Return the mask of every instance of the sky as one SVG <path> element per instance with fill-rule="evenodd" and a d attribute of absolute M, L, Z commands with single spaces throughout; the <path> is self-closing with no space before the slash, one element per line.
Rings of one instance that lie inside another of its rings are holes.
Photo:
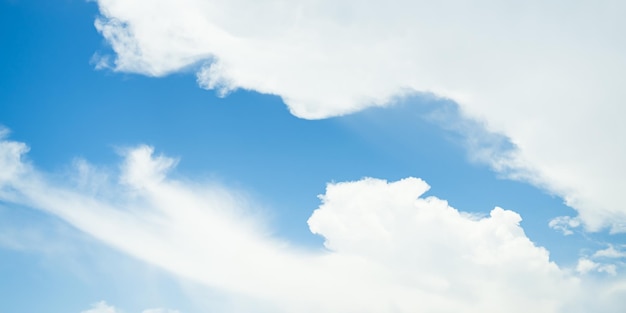
<path fill-rule="evenodd" d="M 0 313 L 50 313 L 477 312 L 623 312 L 626 302 L 626 210 L 620 197 L 626 171 L 623 75 L 626 71 L 624 4 L 619 1 L 441 1 L 336 1 L 93 0 L 0 0 L 0 309 Z"/>

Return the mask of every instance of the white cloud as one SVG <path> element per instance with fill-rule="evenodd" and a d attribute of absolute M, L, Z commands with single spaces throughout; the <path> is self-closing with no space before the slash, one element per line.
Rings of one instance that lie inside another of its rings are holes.
<path fill-rule="evenodd" d="M 117 309 L 113 306 L 108 305 L 105 301 L 101 301 L 93 304 L 91 309 L 80 312 L 83 313 L 122 313 L 122 311 Z M 147 309 L 142 311 L 142 313 L 181 313 L 177 310 L 173 310 L 160 308 L 155 308 L 151 309 Z"/>
<path fill-rule="evenodd" d="M 549 227 L 562 232 L 565 236 L 574 234 L 573 233 L 572 229 L 580 226 L 580 222 L 579 219 L 566 216 L 560 216 L 553 219 L 548 223 Z"/>
<path fill-rule="evenodd" d="M 622 258 L 626 258 L 626 251 L 624 251 L 620 249 L 615 249 L 614 245 L 609 245 L 608 248 L 595 252 L 593 256 L 595 258 L 612 258 L 617 259 Z"/>
<path fill-rule="evenodd" d="M 586 312 L 589 306 L 581 301 L 610 289 L 610 299 L 619 299 L 624 291 L 612 281 L 601 288 L 588 289 L 585 281 L 552 263 L 546 250 L 533 244 L 519 225 L 521 218 L 517 213 L 499 208 L 493 209 L 488 217 L 480 217 L 454 209 L 441 199 L 421 196 L 430 187 L 421 179 L 409 178 L 394 182 L 368 178 L 358 181 L 329 184 L 320 205 L 308 221 L 311 231 L 324 236 L 328 251 L 307 251 L 270 236 L 252 212 L 252 207 L 237 194 L 216 185 L 185 182 L 168 177 L 167 172 L 177 163 L 172 158 L 154 155 L 152 148 L 143 146 L 127 150 L 120 174 L 110 173 L 109 177 L 119 176 L 120 180 L 102 180 L 102 175 L 96 174 L 99 186 L 58 182 L 20 160 L 26 149 L 12 149 L 23 144 L 5 140 L 0 143 L 0 160 L 17 160 L 3 164 L 7 170 L 21 169 L 18 174 L 0 180 L 0 200 L 10 205 L 29 206 L 60 217 L 75 227 L 132 256 L 165 269 L 178 276 L 233 295 L 238 303 L 255 303 L 246 311 L 257 312 L 503 312 Z M 90 313 L 114 313 L 115 309 L 102 302 L 95 305 Z M 602 313 L 618 311 L 617 301 L 603 302 Z M 80 163 L 81 182 L 97 170 L 85 170 L 86 163 Z"/>
<path fill-rule="evenodd" d="M 612 244 L 608 244 L 608 248 L 597 251 L 590 256 L 581 257 L 578 261 L 576 271 L 581 274 L 586 274 L 590 272 L 604 273 L 609 275 L 616 276 L 618 272 L 618 267 L 621 271 L 625 264 L 619 260 L 626 257 L 626 253 L 620 249 L 616 249 Z"/>
<path fill-rule="evenodd" d="M 597 268 L 598 264 L 586 258 L 580 258 L 577 264 L 576 271 L 582 274 L 585 274 Z"/>
<path fill-rule="evenodd" d="M 586 228 L 593 231 L 609 226 L 613 232 L 626 231 L 626 210 L 620 203 L 620 187 L 626 174 L 624 137 L 626 126 L 622 121 L 626 92 L 621 79 L 626 71 L 626 47 L 622 38 L 626 23 L 621 14 L 626 8 L 624 1 L 540 1 L 508 2 L 489 0 L 470 2 L 457 0 L 439 1 L 285 1 L 115 0 L 98 0 L 102 16 L 96 22 L 96 27 L 113 47 L 116 57 L 111 65 L 115 70 L 159 76 L 196 66 L 199 85 L 222 93 L 240 88 L 281 96 L 293 114 L 306 118 L 321 118 L 349 113 L 371 106 L 389 105 L 397 98 L 416 92 L 430 92 L 455 100 L 467 116 L 485 121 L 488 130 L 507 135 L 519 150 L 488 155 L 490 165 L 514 178 L 527 180 L 564 198 L 567 204 L 577 209 Z M 94 61 L 101 69 L 108 60 L 104 59 Z"/>
<path fill-rule="evenodd" d="M 142 313 L 181 313 L 177 310 L 164 309 L 160 308 L 157 308 L 153 309 L 148 309 L 143 311 Z"/>
<path fill-rule="evenodd" d="M 608 264 L 598 263 L 586 258 L 580 258 L 577 264 L 576 271 L 582 274 L 586 274 L 592 271 L 595 271 L 601 273 L 605 273 L 611 275 L 617 275 L 617 266 L 614 264 Z"/>
<path fill-rule="evenodd" d="M 603 272 L 614 276 L 617 274 L 617 266 L 614 264 L 602 264 L 598 269 L 599 272 Z"/>
<path fill-rule="evenodd" d="M 0 184 L 4 181 L 10 181 L 15 179 L 19 176 L 23 174 L 25 165 L 22 162 L 21 158 L 29 149 L 26 144 L 23 143 L 5 140 L 9 134 L 9 130 L 0 126 L 0 151 L 3 151 L 0 155 L 0 167 L 3 171 L 0 171 Z"/>
<path fill-rule="evenodd" d="M 119 313 L 119 312 L 115 307 L 108 305 L 105 301 L 101 301 L 93 304 L 91 309 L 80 312 L 82 313 Z"/>

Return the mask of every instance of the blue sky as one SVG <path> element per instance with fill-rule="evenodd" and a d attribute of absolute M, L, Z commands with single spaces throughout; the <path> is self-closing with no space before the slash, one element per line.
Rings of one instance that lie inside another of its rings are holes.
<path fill-rule="evenodd" d="M 568 173 L 580 172 L 582 182 L 618 183 L 600 167 L 566 158 L 557 163 L 538 152 L 531 133 L 538 128 L 544 135 L 570 133 L 538 118 L 529 119 L 520 108 L 519 122 L 485 105 L 464 106 L 465 90 L 482 92 L 479 86 L 443 80 L 421 89 L 391 68 L 365 70 L 351 79 L 363 78 L 363 89 L 377 82 L 365 74 L 381 75 L 380 87 L 396 80 L 403 91 L 373 87 L 366 92 L 340 75 L 348 70 L 335 67 L 333 50 L 319 50 L 329 61 L 330 75 L 322 81 L 302 58 L 288 56 L 276 65 L 276 75 L 265 71 L 267 83 L 256 81 L 256 68 L 243 61 L 240 51 L 215 38 L 215 49 L 202 46 L 204 38 L 189 35 L 191 53 L 145 42 L 177 41 L 160 32 L 142 33 L 142 15 L 112 1 L 3 1 L 0 5 L 0 69 L 0 123 L 9 132 L 2 138 L 5 179 L 0 175 L 0 278 L 0 313 L 41 312 L 111 313 L 120 312 L 285 312 L 310 306 L 310 299 L 299 294 L 301 288 L 293 285 L 293 301 L 281 301 L 289 293 L 282 289 L 256 293 L 246 286 L 274 285 L 267 277 L 288 277 L 291 269 L 229 280 L 205 268 L 224 266 L 223 273 L 245 273 L 253 267 L 256 251 L 267 245 L 267 262 L 319 270 L 314 260 L 328 254 L 337 259 L 354 256 L 388 269 L 399 277 L 419 277 L 412 284 L 416 299 L 426 298 L 425 311 L 452 310 L 456 306 L 474 305 L 476 310 L 503 311 L 507 302 L 486 306 L 489 288 L 469 302 L 454 291 L 473 279 L 523 293 L 536 284 L 562 287 L 567 296 L 528 293 L 519 309 L 541 308 L 558 313 L 568 308 L 568 296 L 581 298 L 580 308 L 596 307 L 594 291 L 604 296 L 605 313 L 622 309 L 624 252 L 623 209 L 604 209 L 605 204 L 614 204 L 600 193 L 579 193 L 579 180 Z M 377 272 L 357 264 L 355 273 L 328 264 L 330 277 L 337 277 L 337 286 L 359 286 L 384 300 L 370 304 L 373 309 L 404 311 L 414 308 L 411 294 L 402 299 L 394 283 L 376 281 L 352 282 L 350 277 Z M 421 198 L 432 196 L 448 201 L 452 211 L 439 208 L 439 219 L 407 226 L 393 214 L 403 214 L 405 190 L 422 188 L 406 177 L 421 178 L 432 187 Z M 271 38 L 273 24 L 257 38 L 244 21 L 234 27 L 227 23 L 223 30 L 244 42 L 251 38 L 279 47 L 291 36 Z M 201 226 L 183 224 L 186 203 L 193 207 L 188 216 L 214 218 L 235 230 L 205 234 Z M 143 244 L 169 240 L 168 235 L 200 246 L 189 251 L 166 245 L 148 252 Z M 330 299 L 322 311 L 361 311 L 348 299 Z M 477 269 L 440 266 L 460 257 L 461 252 L 475 255 Z M 390 240 L 379 246 L 371 218 L 386 225 Z M 176 27 L 179 15 L 145 10 L 146 17 L 152 14 Z M 552 221 L 567 215 L 572 233 L 566 236 Z M 12 148 L 22 143 L 29 147 L 18 162 L 11 163 Z M 550 141 L 555 150 L 569 150 L 569 137 Z M 230 252 L 229 245 L 243 249 L 231 263 L 219 259 Z M 361 25 L 341 8 L 332 18 Z M 173 220 L 153 225 L 150 216 L 165 213 Z M 528 266 L 535 260 L 551 274 L 543 276 Z M 123 213 L 116 220 L 99 207 L 110 206 Z M 505 251 L 491 263 L 481 261 L 490 251 Z M 179 196 L 186 195 L 206 205 L 196 212 L 195 206 Z M 158 260 L 155 253 L 180 254 L 180 259 Z M 215 4 L 224 14 L 246 8 Z M 606 142 L 617 144 L 622 134 L 617 128 Z M 496 276 L 484 275 L 477 279 L 467 273 L 493 270 Z M 93 27 L 96 19 L 118 32 L 116 38 L 102 26 Z M 381 58 L 397 46 L 381 43 Z M 260 56 L 285 52 L 268 48 L 257 52 Z M 129 32 L 131 45 L 114 41 Z M 221 237 L 218 243 L 198 237 L 207 234 Z M 415 255 L 432 255 L 438 258 L 432 264 Z M 444 308 L 435 300 L 439 295 L 452 304 Z M 596 285 L 614 286 L 611 292 L 597 291 Z M 490 102 L 503 98 L 488 96 L 471 98 Z M 159 205 L 171 200 L 174 214 Z M 543 296 L 557 305 L 542 308 Z M 517 281 L 528 270 L 531 283 Z M 431 287 L 431 279 L 453 287 Z M 237 239 L 240 227 L 251 239 Z M 509 210 L 500 218 L 494 206 Z M 590 119 L 591 130 L 604 121 Z M 283 77 L 292 65 L 293 80 Z M 597 168 L 600 178 L 585 175 Z M 492 238 L 504 238 L 489 249 Z M 226 96 L 212 89 L 230 89 Z M 442 228 L 426 231 L 440 221 Z M 449 82 L 449 88 L 431 87 Z M 541 250 L 549 253 L 549 260 L 543 259 Z M 523 219 L 517 227 L 515 213 Z"/>

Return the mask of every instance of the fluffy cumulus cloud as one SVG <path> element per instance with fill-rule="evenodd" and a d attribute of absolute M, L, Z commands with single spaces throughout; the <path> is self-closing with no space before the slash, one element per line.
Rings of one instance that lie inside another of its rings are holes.
<path fill-rule="evenodd" d="M 581 274 L 584 274 L 596 272 L 601 273 L 606 273 L 613 276 L 617 274 L 618 267 L 625 265 L 624 261 L 626 258 L 626 251 L 623 251 L 623 247 L 614 248 L 616 247 L 610 243 L 606 249 L 599 250 L 590 255 L 581 257 L 578 262 L 575 270 Z"/>
<path fill-rule="evenodd" d="M 177 161 L 162 155 L 156 155 L 151 147 L 141 146 L 126 150 L 118 173 L 109 172 L 80 161 L 71 183 L 57 181 L 24 160 L 27 149 L 24 144 L 4 139 L 0 143 L 0 168 L 11 174 L 0 177 L 0 200 L 11 206 L 35 208 L 59 217 L 80 230 L 132 256 L 165 269 L 178 276 L 232 295 L 238 303 L 250 303 L 249 312 L 548 312 L 619 312 L 624 308 L 619 303 L 626 291 L 619 280 L 606 280 L 598 287 L 588 282 L 597 276 L 577 274 L 575 270 L 561 268 L 550 261 L 548 251 L 535 245 L 525 234 L 520 225 L 521 218 L 517 213 L 495 207 L 487 217 L 458 211 L 439 198 L 422 196 L 430 187 L 421 179 L 409 178 L 394 182 L 368 178 L 358 181 L 329 184 L 319 206 L 308 221 L 311 231 L 324 237 L 326 249 L 321 251 L 300 248 L 272 236 L 252 202 L 218 185 L 172 179 L 168 174 Z M 117 310 L 101 301 L 85 313 L 113 313 Z M 587 273 L 599 267 L 584 263 L 579 271 Z M 608 249 L 604 255 L 617 255 Z M 601 306 L 594 300 L 602 296 Z"/>
<path fill-rule="evenodd" d="M 526 180 L 564 198 L 567 204 L 577 209 L 585 228 L 593 231 L 608 227 L 615 232 L 626 231 L 626 212 L 619 197 L 626 173 L 626 146 L 619 144 L 625 140 L 626 124 L 622 122 L 626 92 L 621 79 L 626 71 L 626 51 L 622 31 L 626 25 L 621 13 L 626 9 L 624 1 L 506 1 L 484 0 L 470 2 L 457 0 L 434 1 L 272 0 L 263 1 L 225 0 L 98 0 L 101 14 L 95 25 L 112 47 L 116 55 L 97 58 L 98 68 L 108 66 L 116 70 L 158 76 L 181 70 L 195 69 L 200 86 L 223 93 L 240 88 L 281 96 L 294 115 L 306 118 L 321 118 L 349 113 L 371 106 L 389 106 L 395 99 L 417 92 L 428 92 L 457 101 L 466 116 L 483 121 L 489 130 L 509 137 L 517 150 L 488 155 L 485 161 L 511 177 Z"/>

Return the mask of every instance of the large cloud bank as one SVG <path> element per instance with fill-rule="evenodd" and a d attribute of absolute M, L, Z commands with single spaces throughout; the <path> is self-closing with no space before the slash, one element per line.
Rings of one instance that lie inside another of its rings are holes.
<path fill-rule="evenodd" d="M 621 205 L 620 188 L 624 185 L 626 150 L 623 100 L 626 95 L 622 77 L 626 71 L 626 47 L 623 34 L 626 22 L 622 15 L 626 8 L 624 1 L 469 1 L 450 0 L 444 1 L 340 1 L 152 0 L 99 0 L 101 15 L 95 25 L 115 51 L 115 56 L 98 57 L 97 66 L 155 76 L 196 67 L 199 85 L 225 93 L 238 87 L 281 96 L 294 115 L 306 118 L 321 118 L 349 113 L 371 106 L 389 105 L 394 99 L 416 92 L 428 92 L 455 100 L 467 116 L 485 121 L 488 129 L 508 136 L 518 149 L 504 153 L 488 154 L 486 160 L 495 168 L 515 178 L 526 180 L 564 198 L 567 204 L 577 209 L 584 227 L 593 231 L 608 227 L 615 232 L 626 231 L 626 209 Z"/>
<path fill-rule="evenodd" d="M 173 179 L 167 176 L 177 160 L 153 153 L 153 148 L 142 146 L 126 151 L 119 172 L 104 171 L 83 161 L 77 162 L 75 172 L 61 182 L 24 161 L 28 146 L 19 142 L 1 140 L 0 145 L 0 201 L 16 208 L 31 207 L 59 217 L 84 232 L 136 258 L 158 266 L 178 276 L 233 295 L 238 304 L 251 303 L 246 312 L 504 312 L 621 312 L 620 300 L 626 291 L 618 276 L 605 276 L 598 286 L 590 276 L 577 274 L 574 270 L 562 269 L 550 261 L 548 251 L 532 243 L 519 225 L 521 218 L 514 212 L 495 207 L 488 216 L 477 216 L 454 209 L 441 199 L 421 196 L 430 187 L 421 179 L 409 178 L 394 182 L 368 178 L 358 181 L 329 184 L 321 204 L 308 221 L 311 231 L 325 238 L 326 251 L 305 250 L 273 237 L 263 224 L 261 212 L 254 212 L 254 203 L 220 186 Z M 100 302 L 94 310 L 108 312 L 115 309 Z M 585 273 L 592 271 L 587 263 Z"/>

